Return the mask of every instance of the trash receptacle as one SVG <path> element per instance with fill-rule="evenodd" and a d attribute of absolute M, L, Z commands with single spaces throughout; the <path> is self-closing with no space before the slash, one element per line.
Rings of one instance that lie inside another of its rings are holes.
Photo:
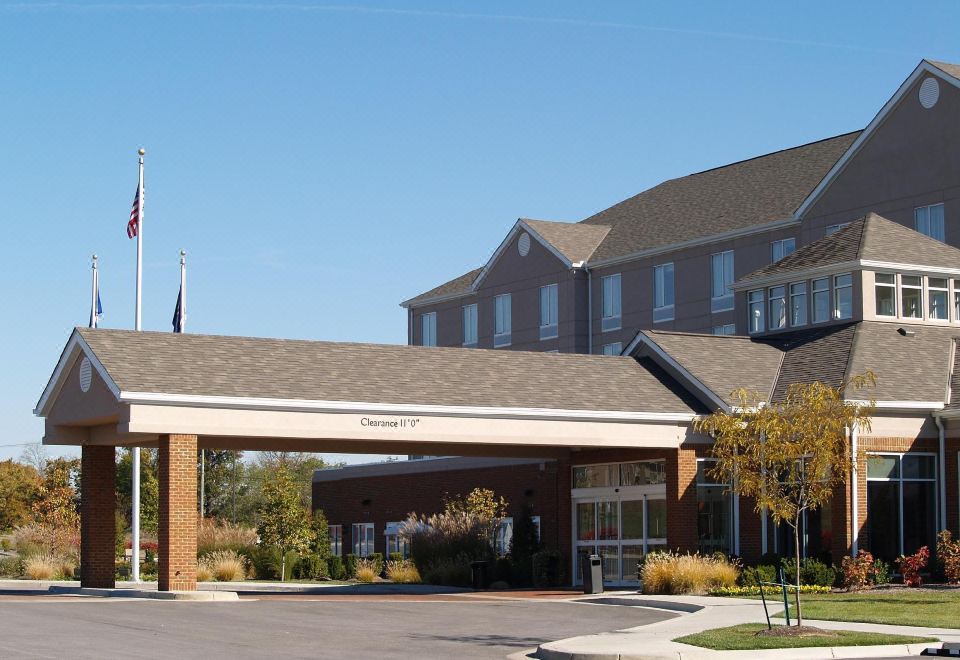
<path fill-rule="evenodd" d="M 592 554 L 581 556 L 581 569 L 583 584 L 583 590 L 585 594 L 596 594 L 603 593 L 603 584 L 602 565 L 601 558 L 597 555 Z"/>
<path fill-rule="evenodd" d="M 487 566 L 488 562 L 484 561 L 476 561 L 471 562 L 472 580 L 472 585 L 473 589 L 480 590 L 485 589 L 487 585 Z"/>

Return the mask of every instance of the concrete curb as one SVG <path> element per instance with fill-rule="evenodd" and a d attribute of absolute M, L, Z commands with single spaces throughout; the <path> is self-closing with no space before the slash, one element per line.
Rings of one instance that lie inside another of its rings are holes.
<path fill-rule="evenodd" d="M 706 649 L 696 649 L 688 651 L 654 651 L 647 653 L 606 653 L 572 652 L 546 648 L 550 645 L 542 645 L 532 654 L 525 657 L 540 660 L 752 660 L 775 659 L 820 660 L 917 656 L 932 643 L 872 646 L 849 646 L 730 651 L 717 651 Z"/>
<path fill-rule="evenodd" d="M 133 589 L 84 588 L 80 587 L 51 586 L 47 591 L 52 594 L 65 595 L 77 595 L 116 598 L 127 598 L 165 600 L 210 602 L 215 601 L 240 601 L 237 592 L 223 591 L 152 591 Z"/>

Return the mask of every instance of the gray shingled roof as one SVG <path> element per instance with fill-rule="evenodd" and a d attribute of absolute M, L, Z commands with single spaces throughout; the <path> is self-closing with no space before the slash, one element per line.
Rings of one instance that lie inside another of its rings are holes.
<path fill-rule="evenodd" d="M 245 397 L 315 401 L 347 401 L 394 404 L 540 408 L 603 411 L 692 413 L 692 398 L 655 366 L 620 357 L 392 345 L 360 344 L 77 328 L 121 391 L 208 396 Z"/>
<path fill-rule="evenodd" d="M 856 323 L 839 326 L 832 326 L 820 329 L 802 331 L 789 335 L 777 336 L 777 343 L 784 352 L 784 357 L 772 395 L 772 400 L 776 401 L 784 398 L 788 387 L 792 384 L 819 381 L 833 387 L 839 386 L 845 378 L 856 331 Z"/>
<path fill-rule="evenodd" d="M 739 279 L 737 284 L 763 278 L 807 270 L 813 268 L 863 259 L 887 262 L 949 268 L 960 268 L 960 250 L 874 213 L 870 213 L 840 230 L 805 246 L 784 258 L 749 274 Z"/>
<path fill-rule="evenodd" d="M 609 225 L 611 230 L 590 261 L 604 261 L 644 250 L 683 242 L 789 218 L 859 135 L 858 131 L 667 181 L 582 221 L 588 224 Z"/>
<path fill-rule="evenodd" d="M 925 60 L 930 64 L 944 72 L 956 78 L 960 78 L 960 65 L 956 64 L 931 60 Z"/>
<path fill-rule="evenodd" d="M 425 301 L 448 296 L 453 296 L 469 292 L 475 279 L 482 272 L 483 267 L 472 270 L 462 275 L 408 300 L 404 304 L 414 304 Z"/>
<path fill-rule="evenodd" d="M 579 223 L 558 222 L 528 219 L 522 221 L 552 245 L 572 263 L 588 260 L 609 232 L 609 227 Z"/>

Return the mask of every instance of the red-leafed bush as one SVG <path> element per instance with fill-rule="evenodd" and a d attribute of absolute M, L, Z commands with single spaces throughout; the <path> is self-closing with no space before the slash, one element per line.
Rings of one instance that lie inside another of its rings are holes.
<path fill-rule="evenodd" d="M 874 569 L 874 558 L 871 553 L 861 548 L 855 557 L 846 556 L 842 558 L 841 566 L 843 587 L 848 590 L 859 590 L 869 587 L 873 583 Z"/>
<path fill-rule="evenodd" d="M 907 556 L 902 555 L 895 561 L 903 576 L 905 586 L 917 587 L 921 586 L 922 582 L 920 572 L 926 568 L 929 560 L 930 553 L 928 546 L 922 546 L 915 554 Z"/>
<path fill-rule="evenodd" d="M 948 530 L 943 530 L 938 534 L 937 541 L 937 555 L 944 571 L 944 575 L 949 583 L 960 583 L 960 540 L 953 541 L 951 532 Z"/>

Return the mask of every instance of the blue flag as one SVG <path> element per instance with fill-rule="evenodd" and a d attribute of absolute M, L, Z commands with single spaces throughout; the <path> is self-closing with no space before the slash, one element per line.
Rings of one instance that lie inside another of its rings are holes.
<path fill-rule="evenodd" d="M 182 297 L 182 287 L 179 293 L 172 322 L 174 333 L 183 333 L 183 320 Z"/>
<path fill-rule="evenodd" d="M 91 317 L 89 323 L 89 327 L 94 328 L 98 326 L 98 321 L 103 312 L 100 298 L 99 289 L 98 287 L 96 297 L 96 308 L 95 312 L 91 311 Z"/>

